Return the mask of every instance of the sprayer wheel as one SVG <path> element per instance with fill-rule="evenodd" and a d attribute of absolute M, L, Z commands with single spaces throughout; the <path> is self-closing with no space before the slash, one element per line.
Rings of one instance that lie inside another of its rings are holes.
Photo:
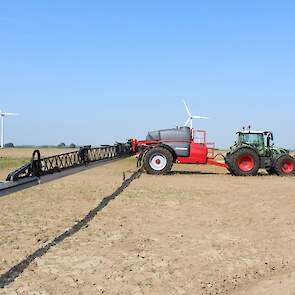
<path fill-rule="evenodd" d="M 160 147 L 155 147 L 146 152 L 146 153 L 143 160 L 143 166 L 147 173 L 150 174 L 161 175 L 169 173 L 171 171 L 173 164 L 173 157 L 171 153 L 171 152 L 164 148 Z"/>

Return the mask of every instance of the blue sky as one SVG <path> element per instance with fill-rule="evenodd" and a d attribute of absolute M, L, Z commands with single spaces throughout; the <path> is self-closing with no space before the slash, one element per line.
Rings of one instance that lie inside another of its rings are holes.
<path fill-rule="evenodd" d="M 295 147 L 294 125 L 295 87 L 295 22 L 294 15 L 295 5 L 293 1 L 123 1 L 0 1 L 0 110 L 19 112 L 19 117 L 6 119 L 6 140 L 21 144 L 56 144 L 60 142 L 86 144 L 103 144 L 134 137 L 143 138 L 148 130 L 173 127 L 184 123 L 187 118 L 181 100 L 185 99 L 194 113 L 209 116 L 210 121 L 195 121 L 195 127 L 208 130 L 210 140 L 223 147 L 229 146 L 234 140 L 234 132 L 249 123 L 256 129 L 274 130 L 277 145 Z"/>

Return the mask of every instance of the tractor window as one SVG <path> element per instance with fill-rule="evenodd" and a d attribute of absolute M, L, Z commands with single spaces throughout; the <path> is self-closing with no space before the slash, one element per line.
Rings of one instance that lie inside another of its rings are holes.
<path fill-rule="evenodd" d="M 262 146 L 264 145 L 264 139 L 262 134 L 242 134 L 242 132 L 239 136 L 239 142 L 242 143 L 246 143 L 251 145 Z"/>

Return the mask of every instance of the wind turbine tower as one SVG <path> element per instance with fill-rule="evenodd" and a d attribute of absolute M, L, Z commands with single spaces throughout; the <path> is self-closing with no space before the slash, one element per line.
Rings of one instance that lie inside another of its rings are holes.
<path fill-rule="evenodd" d="M 3 150 L 4 146 L 4 117 L 9 116 L 15 116 L 19 114 L 14 113 L 10 113 L 2 112 L 0 109 L 1 125 L 1 131 L 0 146 Z"/>

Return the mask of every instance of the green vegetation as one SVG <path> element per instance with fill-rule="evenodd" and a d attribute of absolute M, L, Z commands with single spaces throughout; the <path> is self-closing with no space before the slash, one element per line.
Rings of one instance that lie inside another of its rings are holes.
<path fill-rule="evenodd" d="M 16 168 L 21 166 L 30 161 L 30 158 L 24 157 L 15 158 L 9 157 L 0 157 L 0 171 L 1 169 L 10 168 Z"/>

